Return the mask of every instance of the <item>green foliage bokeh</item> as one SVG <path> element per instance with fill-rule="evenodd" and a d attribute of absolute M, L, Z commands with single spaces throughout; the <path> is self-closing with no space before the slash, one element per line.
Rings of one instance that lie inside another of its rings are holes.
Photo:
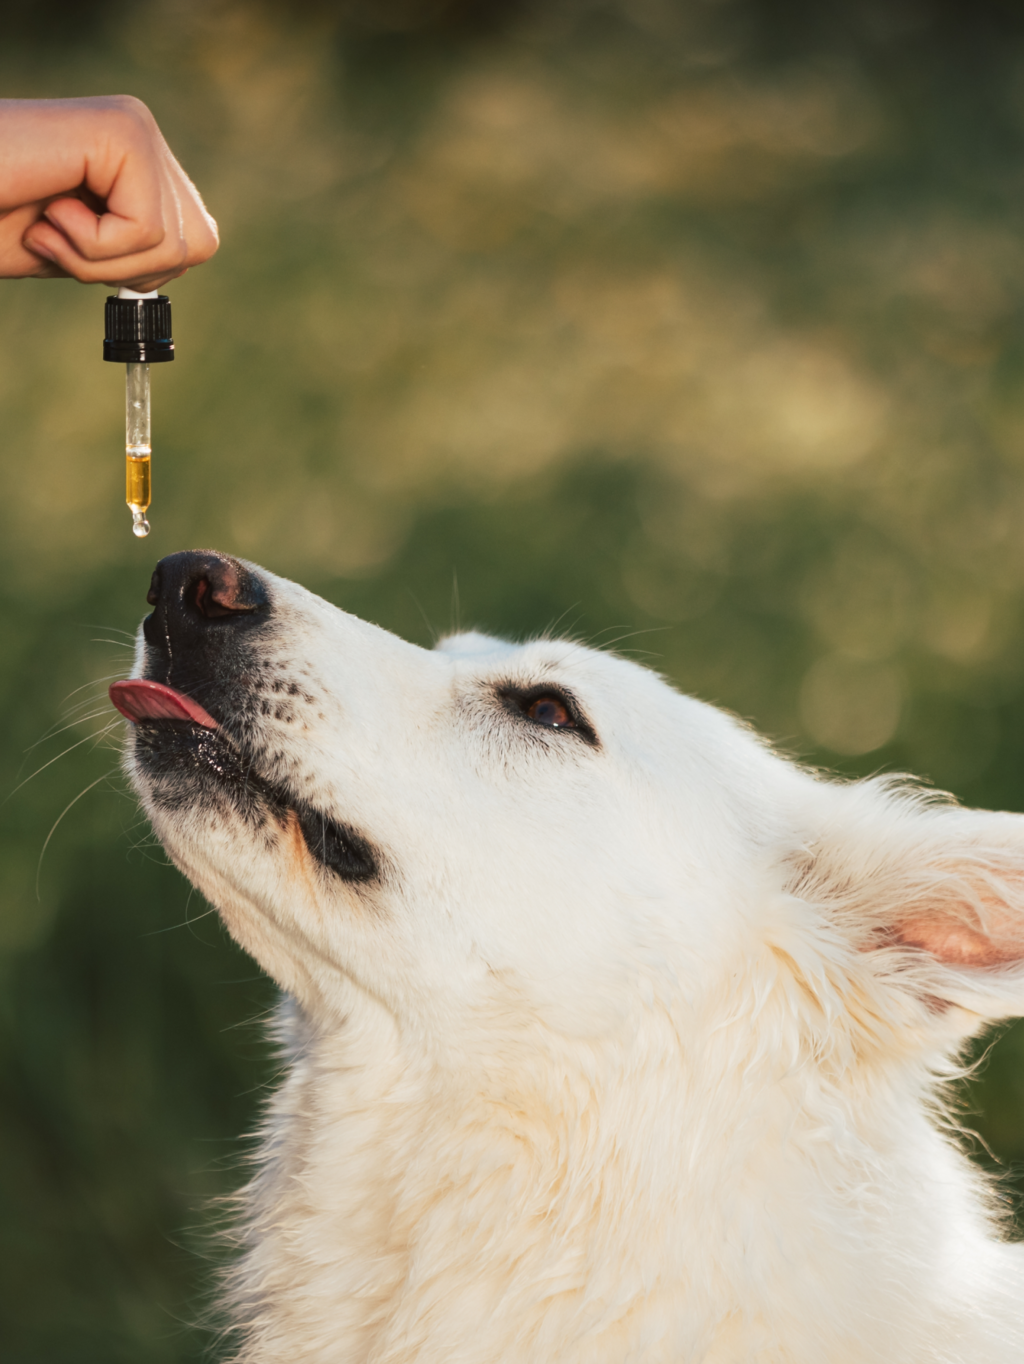
<path fill-rule="evenodd" d="M 152 564 L 165 552 L 205 544 L 251 558 L 422 644 L 459 622 L 517 636 L 559 627 L 634 651 L 684 688 L 734 709 L 802 758 L 849 775 L 907 769 L 977 805 L 1024 810 L 1024 179 L 1024 22 L 1013 5 L 866 0 L 824 5 L 794 0 L 556 0 L 544 5 L 147 0 L 135 5 L 23 6 L 0 55 L 4 97 L 130 92 L 147 101 L 220 222 L 225 246 L 214 262 L 171 285 L 179 359 L 155 372 L 153 536 L 134 542 L 122 499 L 122 372 L 99 362 L 103 290 L 35 280 L 0 284 L 0 546 L 5 726 L 0 775 L 0 1350 L 18 1364 L 194 1359 L 209 1343 L 198 1321 L 217 1256 L 215 1201 L 238 1184 L 261 1097 L 275 1072 L 260 1026 L 274 993 L 152 843 L 121 777 L 105 680 L 126 674 Z M 983 1158 L 1012 1172 L 1024 1156 L 1024 1035 L 1010 1029 L 964 1098 Z"/>

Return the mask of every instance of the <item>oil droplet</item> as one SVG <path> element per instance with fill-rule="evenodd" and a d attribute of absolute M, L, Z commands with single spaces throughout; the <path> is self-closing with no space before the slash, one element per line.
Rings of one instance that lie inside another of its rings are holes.
<path fill-rule="evenodd" d="M 150 447 L 146 445 L 128 446 L 126 453 L 126 500 L 133 517 L 132 529 L 135 536 L 144 537 L 149 534 L 150 527 L 145 515 L 151 500 L 151 460 Z"/>

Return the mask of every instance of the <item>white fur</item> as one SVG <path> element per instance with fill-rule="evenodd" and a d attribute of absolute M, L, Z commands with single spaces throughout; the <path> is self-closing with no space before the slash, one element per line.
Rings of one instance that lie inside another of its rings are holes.
<path fill-rule="evenodd" d="M 746 728 L 625 659 L 552 639 L 516 646 L 470 634 L 425 652 L 290 585 L 269 575 L 276 624 L 256 649 L 300 682 L 306 697 L 262 718 L 251 742 L 261 774 L 361 833 L 382 855 L 382 879 L 355 886 L 323 873 L 287 822 L 260 836 L 222 811 L 162 809 L 130 746 L 128 765 L 167 850 L 287 995 L 278 1024 L 290 1064 L 264 1122 L 260 1171 L 244 1194 L 244 1252 L 231 1278 L 229 1302 L 245 1364 L 875 1364 L 1018 1364 L 1024 1357 L 1024 1260 L 993 1223 L 990 1192 L 937 1119 L 936 1093 L 965 1039 L 994 1019 L 1024 1014 L 1024 828 L 1016 816 L 975 813 L 885 781 L 845 784 L 823 780 L 776 756 Z M 514 716 L 494 698 L 493 683 L 557 684 L 578 698 L 600 744 Z"/>

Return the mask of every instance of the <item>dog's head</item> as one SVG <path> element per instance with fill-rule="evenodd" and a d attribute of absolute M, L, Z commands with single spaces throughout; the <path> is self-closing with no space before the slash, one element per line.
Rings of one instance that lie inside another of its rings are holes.
<path fill-rule="evenodd" d="M 744 1010 L 773 1008 L 821 1053 L 826 1035 L 860 1057 L 880 1043 L 916 1046 L 967 1033 L 983 1019 L 1024 1012 L 1024 832 L 1017 817 L 970 812 L 879 782 L 845 784 L 821 780 L 779 757 L 733 718 L 678 693 L 653 673 L 615 655 L 548 638 L 516 646 L 476 634 L 454 636 L 427 652 L 259 569 L 211 552 L 165 558 L 155 571 L 133 679 L 111 689 L 116 704 L 132 721 L 126 763 L 156 830 L 176 863 L 219 909 L 233 935 L 313 1017 L 343 1018 L 357 995 L 375 1000 L 403 1028 L 438 1046 L 497 1027 L 505 1039 L 547 1032 L 593 1038 L 636 1026 L 649 1009 L 671 1017 L 684 1041 L 688 1018 L 722 1027 Z"/>

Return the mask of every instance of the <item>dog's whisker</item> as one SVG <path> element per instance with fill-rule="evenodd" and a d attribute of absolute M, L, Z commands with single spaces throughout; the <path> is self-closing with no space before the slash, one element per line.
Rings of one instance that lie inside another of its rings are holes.
<path fill-rule="evenodd" d="M 420 601 L 416 595 L 411 589 L 407 589 L 423 621 L 432 644 L 435 647 L 440 637 L 440 633 L 431 623 Z"/>
<path fill-rule="evenodd" d="M 93 678 L 77 687 L 67 694 L 61 703 L 63 707 L 71 698 L 80 692 L 89 688 L 103 688 L 105 693 L 105 685 L 111 681 L 122 679 L 126 675 L 123 668 L 100 678 Z"/>
<path fill-rule="evenodd" d="M 123 635 L 129 643 L 131 647 L 134 647 L 137 635 L 137 631 L 129 631 L 109 624 L 81 622 L 78 628 L 85 629 L 95 629 L 108 631 L 113 634 Z"/>
<path fill-rule="evenodd" d="M 26 785 L 51 766 L 78 748 L 91 742 L 95 748 L 104 737 L 120 726 L 118 720 L 111 720 L 98 731 L 87 734 L 38 767 L 28 776 L 18 781 L 11 791 L 0 802 L 0 808 Z M 100 713 L 86 718 L 91 719 L 100 718 Z M 65 729 L 77 727 L 68 725 Z"/>
<path fill-rule="evenodd" d="M 40 900 L 40 877 L 45 854 L 58 827 L 70 810 L 87 794 L 102 782 L 115 774 L 118 769 L 114 767 L 90 783 L 67 804 L 52 826 L 43 844 L 37 865 L 35 886 L 36 898 Z"/>
<path fill-rule="evenodd" d="M 461 633 L 462 629 L 461 620 L 461 608 L 457 570 L 453 569 L 451 613 L 451 633 L 456 634 Z"/>
<path fill-rule="evenodd" d="M 182 921 L 153 930 L 143 936 L 148 937 L 155 937 L 183 929 L 191 929 L 193 925 L 212 915 L 217 915 L 216 909 L 210 908 L 199 915 L 188 918 Z"/>
<path fill-rule="evenodd" d="M 629 639 L 648 634 L 664 632 L 676 628 L 670 624 L 640 628 L 627 631 L 609 640 L 595 643 L 593 647 L 606 651 L 613 649 L 615 645 Z"/>
<path fill-rule="evenodd" d="M 71 719 L 65 716 L 61 722 L 57 722 L 41 736 L 26 748 L 23 753 L 23 759 L 39 747 L 69 730 L 77 727 L 105 714 L 109 714 L 109 705 L 88 714 L 75 716 Z M 97 706 L 98 698 L 92 697 L 80 708 L 85 709 L 89 706 Z"/>
<path fill-rule="evenodd" d="M 540 633 L 540 638 L 550 639 L 554 637 L 556 631 L 563 620 L 572 612 L 581 607 L 581 602 L 577 601 L 568 605 L 554 618 L 546 625 Z M 575 626 L 570 626 L 567 633 L 571 634 Z"/>
<path fill-rule="evenodd" d="M 109 715 L 113 712 L 109 702 L 105 695 L 88 697 L 74 706 L 67 708 L 60 721 L 56 722 L 36 740 L 23 751 L 27 754 L 66 731 L 103 715 Z M 82 714 L 90 707 L 99 707 L 88 714 Z"/>

